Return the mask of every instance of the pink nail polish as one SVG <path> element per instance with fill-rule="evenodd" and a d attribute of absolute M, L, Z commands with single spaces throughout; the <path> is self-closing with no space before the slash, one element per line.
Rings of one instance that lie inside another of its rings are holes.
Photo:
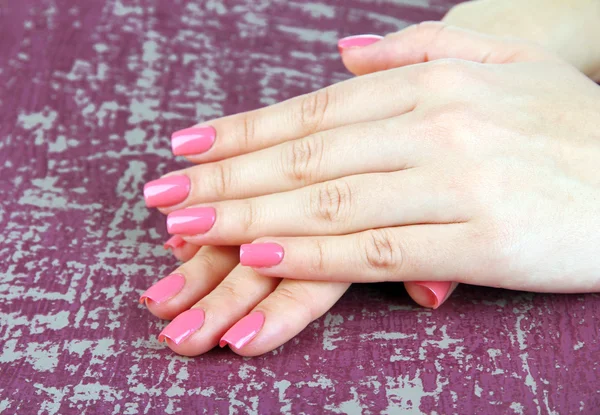
<path fill-rule="evenodd" d="M 224 334 L 219 343 L 220 347 L 224 347 L 228 344 L 232 346 L 236 349 L 240 349 L 249 343 L 256 336 L 263 326 L 265 318 L 262 312 L 253 312 L 240 320 Z"/>
<path fill-rule="evenodd" d="M 216 130 L 211 126 L 205 126 L 201 127 L 193 127 L 177 131 L 171 135 L 171 140 L 172 150 L 174 155 L 190 155 L 203 153 L 209 150 L 212 146 L 216 137 Z"/>
<path fill-rule="evenodd" d="M 148 182 L 144 187 L 144 196 L 147 207 L 167 207 L 181 202 L 187 198 L 191 187 L 189 178 L 184 175 L 175 175 Z"/>
<path fill-rule="evenodd" d="M 363 35 L 359 35 L 351 36 L 343 38 L 338 41 L 338 48 L 340 53 L 347 49 L 364 47 L 373 44 L 384 38 L 381 36 L 369 34 L 365 34 Z"/>
<path fill-rule="evenodd" d="M 257 243 L 255 244 L 245 244 L 240 247 L 240 262 L 243 266 L 247 266 L 259 268 L 264 267 L 271 267 L 279 264 L 282 260 L 284 256 L 284 251 L 282 246 L 274 243 Z"/>
<path fill-rule="evenodd" d="M 428 282 L 414 282 L 415 285 L 422 287 L 427 290 L 429 295 L 430 299 L 428 306 L 434 309 L 438 308 L 447 298 L 453 283 L 451 282 L 445 282 L 432 281 Z"/>
<path fill-rule="evenodd" d="M 165 339 L 169 339 L 177 345 L 181 343 L 196 331 L 202 327 L 205 319 L 205 314 L 203 310 L 199 308 L 193 308 L 180 314 L 166 327 L 161 332 L 158 337 L 158 341 L 162 343 Z"/>
<path fill-rule="evenodd" d="M 185 284 L 185 277 L 181 274 L 172 274 L 159 281 L 143 293 L 138 301 L 142 303 L 147 300 L 150 300 L 158 304 L 166 301 L 173 297 L 181 291 Z"/>
<path fill-rule="evenodd" d="M 164 245 L 164 249 L 174 249 L 182 246 L 185 244 L 185 240 L 179 236 L 178 235 L 174 235 L 166 241 Z"/>
<path fill-rule="evenodd" d="M 216 219 L 216 210 L 211 207 L 202 207 L 198 208 L 190 208 L 178 210 L 171 213 L 167 216 L 167 229 L 170 234 L 193 235 L 206 233 L 208 231 L 213 227 Z"/>

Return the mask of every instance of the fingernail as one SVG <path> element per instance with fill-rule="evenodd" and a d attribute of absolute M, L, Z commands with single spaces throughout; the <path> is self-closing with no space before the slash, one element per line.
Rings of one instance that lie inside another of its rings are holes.
<path fill-rule="evenodd" d="M 142 303 L 146 300 L 150 300 L 158 304 L 168 300 L 173 297 L 181 291 L 185 284 L 185 277 L 181 274 L 172 274 L 159 281 L 143 293 L 138 301 Z"/>
<path fill-rule="evenodd" d="M 224 334 L 219 343 L 220 347 L 224 347 L 228 344 L 232 346 L 236 349 L 240 349 L 246 345 L 256 336 L 263 326 L 265 318 L 262 312 L 253 312 L 240 320 Z"/>
<path fill-rule="evenodd" d="M 429 307 L 435 309 L 439 307 L 447 298 L 453 283 L 451 282 L 414 282 L 415 285 L 423 288 L 427 293 L 429 299 L 424 306 Z"/>
<path fill-rule="evenodd" d="M 214 225 L 216 217 L 216 210 L 211 207 L 202 207 L 198 208 L 190 208 L 174 211 L 167 216 L 167 231 L 171 234 L 193 235 L 206 233 Z"/>
<path fill-rule="evenodd" d="M 144 196 L 147 207 L 165 207 L 179 203 L 186 199 L 190 190 L 190 181 L 188 177 L 184 175 L 175 175 L 148 182 L 144 187 Z"/>
<path fill-rule="evenodd" d="M 168 325 L 161 332 L 158 337 L 158 341 L 162 343 L 165 339 L 169 339 L 177 345 L 181 343 L 196 331 L 202 327 L 205 319 L 205 314 L 203 310 L 199 308 L 193 308 L 180 314 Z"/>
<path fill-rule="evenodd" d="M 240 246 L 240 262 L 243 266 L 258 267 L 258 268 L 265 267 L 271 267 L 279 264 L 282 260 L 284 256 L 284 250 L 280 245 L 273 243 L 258 243 L 256 244 L 245 244 Z"/>
<path fill-rule="evenodd" d="M 164 249 L 174 249 L 182 246 L 185 244 L 185 240 L 179 236 L 178 235 L 174 235 L 166 241 L 164 245 Z"/>
<path fill-rule="evenodd" d="M 370 34 L 365 34 L 361 35 L 356 35 L 343 38 L 338 41 L 338 48 L 340 53 L 345 50 L 353 48 L 358 48 L 367 46 L 377 42 L 383 38 L 382 36 Z"/>
<path fill-rule="evenodd" d="M 201 127 L 195 127 L 179 130 L 172 134 L 171 139 L 172 150 L 174 155 L 185 155 L 200 154 L 209 150 L 212 146 L 216 137 L 216 130 L 211 126 L 205 126 Z"/>

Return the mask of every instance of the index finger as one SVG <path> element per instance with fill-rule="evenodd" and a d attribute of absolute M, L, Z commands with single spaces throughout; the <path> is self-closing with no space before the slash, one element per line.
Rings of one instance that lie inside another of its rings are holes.
<path fill-rule="evenodd" d="M 352 79 L 267 107 L 221 118 L 176 132 L 172 135 L 172 145 L 175 155 L 185 155 L 189 160 L 197 163 L 215 161 L 255 151 L 288 141 L 304 137 L 314 133 L 350 124 L 385 119 L 411 111 L 416 106 L 417 92 L 414 67 L 405 67 Z"/>

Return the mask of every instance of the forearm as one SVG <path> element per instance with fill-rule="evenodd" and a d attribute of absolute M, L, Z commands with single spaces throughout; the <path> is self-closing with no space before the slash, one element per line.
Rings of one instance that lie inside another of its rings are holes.
<path fill-rule="evenodd" d="M 443 20 L 450 24 L 494 35 L 518 37 L 535 42 L 552 51 L 594 79 L 600 79 L 600 8 L 600 0 L 477 0 L 460 4 L 452 9 Z"/>

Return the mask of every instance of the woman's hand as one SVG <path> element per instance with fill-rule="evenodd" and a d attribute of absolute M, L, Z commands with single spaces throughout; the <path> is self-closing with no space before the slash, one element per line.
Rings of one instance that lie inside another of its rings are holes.
<path fill-rule="evenodd" d="M 278 223 L 272 235 L 242 249 L 242 264 L 254 266 L 262 275 L 327 281 L 446 280 L 524 290 L 560 292 L 588 292 L 600 290 L 600 136 L 595 125 L 600 113 L 600 89 L 578 72 L 562 63 L 544 62 L 494 66 L 476 65 L 459 61 L 445 61 L 387 72 L 400 92 L 387 102 L 378 96 L 364 104 L 383 107 L 392 102 L 401 108 L 399 116 L 354 127 L 355 133 L 339 128 L 317 136 L 321 143 L 312 147 L 313 161 L 306 177 L 317 177 L 325 168 L 336 164 L 328 142 L 342 140 L 349 144 L 340 163 L 348 167 L 354 161 L 354 172 L 341 179 L 283 194 L 281 208 L 304 202 L 305 216 L 294 215 L 295 209 L 287 210 L 289 223 Z M 319 238 L 282 238 L 277 235 L 301 222 L 308 228 L 320 229 L 311 219 L 322 224 L 322 235 L 341 234 Z M 370 150 L 358 142 L 375 136 L 379 143 Z M 377 158 L 384 160 L 375 169 L 371 163 Z M 388 159 L 375 148 L 387 148 Z M 402 93 L 408 89 L 414 92 L 407 97 Z M 372 169 L 370 174 L 361 169 L 367 166 Z M 352 149 L 359 148 L 352 158 Z"/>
<path fill-rule="evenodd" d="M 261 268 L 260 273 L 289 278 L 356 280 L 415 279 L 449 280 L 540 291 L 576 291 L 597 289 L 595 249 L 579 242 L 581 238 L 599 239 L 593 224 L 598 221 L 597 136 L 591 124 L 598 112 L 599 92 L 595 85 L 569 66 L 540 51 L 538 62 L 503 65 L 484 65 L 458 61 L 442 61 L 420 64 L 358 78 L 268 108 L 219 120 L 213 123 L 220 140 L 201 158 L 241 149 L 260 151 L 184 170 L 182 177 L 192 178 L 190 192 L 178 205 L 162 208 L 169 212 L 168 229 L 197 244 L 234 244 L 266 236 L 282 245 L 284 251 L 269 252 L 282 262 L 271 268 Z M 382 263 L 369 272 L 359 265 L 377 265 L 372 254 L 380 254 Z M 276 238 L 289 235 L 325 236 L 321 238 Z M 558 246 L 578 251 L 557 255 Z M 257 261 L 256 255 L 248 254 L 247 262 Z M 195 204 L 195 209 L 178 210 Z M 256 265 L 276 265 L 268 261 Z"/>
<path fill-rule="evenodd" d="M 209 247 L 201 247 L 187 262 L 142 294 L 140 302 L 145 303 L 149 310 L 159 318 L 172 320 L 159 335 L 159 341 L 165 341 L 172 350 L 183 355 L 193 356 L 204 353 L 219 345 L 229 345 L 236 353 L 246 356 L 259 355 L 275 349 L 302 331 L 308 324 L 328 311 L 346 291 L 350 284 L 336 282 L 283 280 L 261 276 L 249 268 L 239 266 L 239 247 Z"/>
<path fill-rule="evenodd" d="M 145 293 L 143 297 L 146 301 L 151 311 L 158 316 L 164 318 L 172 318 L 180 314 L 184 317 L 177 319 L 166 328 L 164 334 L 161 338 L 172 339 L 167 342 L 172 349 L 181 354 L 194 355 L 199 354 L 215 346 L 219 341 L 224 333 L 233 325 L 233 334 L 237 334 L 237 339 L 240 339 L 240 333 L 244 334 L 242 329 L 251 331 L 251 335 L 245 337 L 246 343 L 242 343 L 236 342 L 234 337 L 225 337 L 224 342 L 232 344 L 232 349 L 238 353 L 244 355 L 254 355 L 263 353 L 276 347 L 288 340 L 300 331 L 313 319 L 318 317 L 334 304 L 347 288 L 349 283 L 314 283 L 310 281 L 299 281 L 285 280 L 280 283 L 278 279 L 265 277 L 257 274 L 253 269 L 238 266 L 234 271 L 233 269 L 237 263 L 236 252 L 236 248 L 220 248 L 206 247 L 197 252 L 196 256 L 192 255 L 199 249 L 188 243 L 185 243 L 177 237 L 168 246 L 172 248 L 175 254 L 184 260 L 193 256 L 187 264 L 184 264 L 177 272 L 183 276 L 183 280 L 179 277 L 172 278 L 168 277 L 165 283 L 159 282 L 157 285 L 159 289 L 152 289 Z M 489 121 L 494 127 L 491 129 L 497 133 L 483 138 L 488 138 L 479 142 L 479 133 L 476 140 L 471 134 L 467 136 L 462 134 L 464 127 L 468 127 L 469 123 L 464 122 L 472 119 L 466 115 L 469 115 L 469 109 L 480 108 L 480 101 L 474 100 L 471 107 L 461 100 L 453 101 L 447 101 L 442 107 L 430 106 L 423 106 L 422 104 L 429 103 L 436 94 L 447 98 L 455 96 L 449 92 L 462 92 L 459 83 L 444 84 L 443 80 L 445 76 L 450 77 L 445 80 L 452 80 L 451 76 L 456 76 L 455 80 L 468 80 L 472 81 L 467 84 L 468 88 L 464 88 L 464 93 L 463 98 L 479 95 L 480 100 L 483 92 L 495 90 L 507 93 L 502 89 L 508 86 L 501 83 L 492 82 L 489 86 L 490 81 L 497 81 L 502 78 L 501 73 L 506 77 L 508 73 L 495 66 L 485 67 L 481 67 L 481 65 L 469 65 L 463 62 L 451 62 L 441 62 L 442 65 L 434 65 L 428 64 L 428 68 L 419 68 L 421 75 L 416 77 L 422 81 L 430 80 L 437 80 L 439 83 L 438 94 L 431 93 L 427 94 L 427 100 L 422 103 L 411 112 L 401 116 L 394 116 L 387 120 L 390 126 L 397 121 L 396 118 L 402 118 L 406 121 L 410 115 L 424 114 L 436 115 L 431 119 L 423 119 L 421 127 L 426 127 L 420 130 L 417 123 L 411 131 L 416 133 L 420 132 L 423 133 L 436 131 L 440 132 L 453 133 L 440 135 L 428 134 L 416 134 L 412 135 L 412 141 L 421 141 L 425 148 L 435 149 L 441 146 L 440 150 L 445 149 L 449 150 L 436 158 L 444 159 L 448 156 L 448 160 L 441 160 L 444 162 L 449 162 L 451 158 L 457 164 L 456 167 L 462 167 L 461 157 L 474 162 L 478 159 L 471 157 L 463 157 L 471 152 L 464 152 L 469 148 L 461 140 L 466 138 L 469 142 L 474 144 L 472 155 L 480 154 L 487 154 L 490 156 L 494 154 L 491 150 L 495 148 L 491 145 L 496 138 L 502 139 L 503 147 L 502 151 L 507 150 L 507 155 L 510 155 L 509 149 L 517 147 L 518 140 L 510 134 L 510 129 L 506 130 L 506 134 L 498 134 L 498 131 L 503 131 L 504 128 L 497 121 L 507 119 L 511 122 L 511 117 L 507 116 L 520 108 L 517 106 L 510 106 L 508 100 L 514 100 L 526 102 L 536 103 L 542 107 L 549 106 L 547 102 L 544 104 L 542 99 L 538 100 L 534 100 L 531 94 L 537 92 L 535 88 L 543 90 L 545 86 L 542 81 L 538 79 L 537 68 L 545 65 L 533 64 L 528 64 L 528 72 L 535 72 L 536 82 L 521 79 L 528 87 L 520 90 L 521 95 L 517 94 L 511 98 L 503 95 L 504 100 L 499 100 L 503 108 L 509 107 L 506 112 L 501 112 L 499 118 L 490 118 Z M 406 226 L 394 229 L 390 229 L 391 232 L 403 229 L 406 231 L 406 235 L 413 235 L 418 236 L 422 234 L 421 241 L 426 240 L 430 235 L 429 230 L 441 229 L 443 227 L 453 227 L 463 225 L 466 239 L 461 239 L 459 244 L 455 247 L 460 248 L 455 253 L 459 257 L 453 257 L 452 254 L 453 245 L 448 245 L 440 246 L 441 240 L 431 238 L 431 246 L 426 246 L 417 244 L 413 246 L 408 241 L 395 247 L 397 251 L 406 247 L 413 248 L 407 253 L 421 253 L 420 260 L 427 261 L 429 254 L 432 259 L 448 258 L 448 262 L 445 262 L 436 267 L 434 266 L 424 267 L 422 271 L 429 272 L 433 267 L 438 274 L 428 274 L 430 277 L 442 280 L 447 279 L 476 283 L 488 283 L 492 285 L 510 286 L 524 288 L 523 283 L 527 284 L 531 283 L 531 278 L 524 278 L 522 282 L 516 279 L 521 276 L 514 270 L 519 270 L 514 266 L 519 264 L 519 259 L 535 258 L 534 254 L 539 254 L 544 252 L 544 246 L 537 246 L 535 250 L 525 252 L 521 251 L 519 255 L 513 258 L 508 262 L 508 266 L 505 271 L 509 278 L 501 283 L 494 283 L 492 279 L 497 278 L 497 275 L 492 275 L 486 281 L 477 279 L 481 277 L 470 273 L 461 274 L 452 272 L 452 266 L 460 263 L 464 264 L 469 263 L 472 271 L 481 266 L 481 260 L 491 260 L 485 264 L 483 268 L 494 265 L 490 256 L 491 248 L 501 246 L 505 246 L 510 247 L 510 244 L 500 245 L 492 238 L 487 240 L 491 240 L 491 247 L 483 244 L 470 251 L 467 250 L 474 245 L 473 241 L 484 241 L 486 236 L 490 237 L 496 235 L 508 235 L 507 233 L 493 233 L 504 228 L 502 226 L 511 224 L 511 221 L 496 228 L 485 228 L 485 220 L 476 221 L 472 218 L 463 224 L 433 225 L 425 226 L 421 225 L 413 226 Z M 256 126 L 262 126 L 263 128 L 258 130 L 254 130 L 258 139 L 265 138 L 264 129 L 272 124 L 267 123 L 269 112 L 283 109 L 280 107 L 289 108 L 294 101 L 289 102 L 269 108 L 240 115 L 229 117 L 225 119 L 217 120 L 213 125 L 217 126 L 216 130 L 218 134 L 214 143 L 205 155 L 196 156 L 192 154 L 191 158 L 196 160 L 203 158 L 207 160 L 214 160 L 220 158 L 218 150 L 221 145 L 221 153 L 228 148 L 228 144 L 225 139 L 248 136 L 244 132 L 249 133 L 253 132 L 247 127 Z M 298 260 L 297 251 L 290 253 L 290 248 L 297 245 L 287 245 L 288 242 L 294 244 L 298 243 L 299 248 L 308 242 L 310 244 L 310 240 L 302 238 L 295 238 L 282 240 L 275 238 L 269 238 L 270 241 L 279 240 L 280 244 L 285 247 L 285 254 L 280 264 L 272 268 L 261 268 L 257 270 L 265 275 L 277 275 L 283 272 L 280 276 L 287 276 L 290 278 L 301 277 L 305 277 L 309 279 L 322 278 L 335 278 L 336 275 L 324 273 L 308 274 L 313 271 L 315 258 L 320 257 L 312 255 L 315 251 L 309 246 L 306 248 L 302 248 L 307 262 L 303 264 Z M 349 236 L 331 237 L 315 240 L 312 237 L 312 248 L 321 246 L 322 241 L 328 242 L 322 246 L 332 248 L 332 243 L 341 242 L 332 249 L 330 260 L 332 261 L 316 262 L 317 265 L 322 264 L 324 270 L 328 269 L 332 266 L 340 266 L 340 270 L 348 268 L 350 264 L 347 260 L 352 258 L 347 254 L 352 253 L 354 248 L 358 247 L 360 242 L 368 241 L 367 236 L 377 235 L 388 231 L 377 231 L 372 233 L 361 233 Z M 583 80 L 577 77 L 574 72 L 561 64 L 556 64 L 557 60 L 551 56 L 544 53 L 537 49 L 527 52 L 528 45 L 516 43 L 514 50 L 524 54 L 525 57 L 530 56 L 529 60 L 544 62 L 555 62 L 551 65 L 547 66 L 548 69 L 552 69 L 553 74 L 545 74 L 544 77 L 554 79 L 553 75 L 560 74 L 565 75 L 566 89 L 569 89 L 571 84 L 577 86 L 572 92 L 580 96 L 584 88 L 588 96 L 587 99 L 593 101 L 597 93 L 593 84 L 587 83 Z M 576 128 L 569 128 L 568 125 L 577 119 L 586 120 L 586 115 L 593 111 L 593 103 L 584 105 L 584 102 L 577 98 L 582 109 L 581 113 L 572 113 L 567 111 L 567 119 L 570 123 L 561 125 L 559 130 L 571 130 L 570 139 L 575 143 L 580 143 L 575 145 L 576 148 L 584 147 L 589 147 L 590 151 L 585 154 L 589 156 L 581 158 L 582 161 L 591 157 L 593 153 L 598 151 L 594 139 L 588 140 L 584 139 L 585 134 L 575 134 Z M 434 183 L 442 184 L 444 180 L 449 180 L 454 184 L 459 185 L 462 183 L 465 187 L 458 187 L 460 186 L 445 188 L 456 195 L 456 190 L 465 189 L 457 194 L 470 195 L 478 195 L 471 187 L 471 189 L 465 186 L 470 183 L 474 184 L 465 179 L 470 177 L 475 179 L 475 183 L 484 184 L 485 176 L 481 177 L 476 176 L 472 177 L 466 174 L 469 166 L 473 167 L 473 164 L 465 164 L 463 172 L 465 175 L 453 176 L 451 171 L 443 171 Z M 184 183 L 183 186 L 168 184 L 161 189 L 159 189 L 158 198 L 151 196 L 149 205 L 153 205 L 153 201 L 160 200 L 162 190 L 162 196 L 175 188 L 176 197 L 184 200 L 175 202 L 180 204 L 176 207 L 183 207 L 191 205 L 194 201 L 190 197 L 189 190 L 193 190 L 198 183 L 184 179 L 178 183 Z M 215 216 L 212 226 L 206 235 L 202 236 L 198 236 L 184 237 L 188 240 L 191 240 L 198 244 L 200 240 L 208 241 L 211 236 L 210 233 L 217 230 L 222 220 L 223 212 L 218 208 L 215 212 L 216 216 L 211 214 L 205 215 L 204 223 L 211 223 L 211 216 Z M 585 261 L 579 261 L 578 267 L 572 267 L 566 270 L 574 271 L 594 268 L 593 260 L 598 255 L 586 255 L 584 251 L 589 250 L 593 243 L 590 237 L 589 245 L 582 245 L 578 256 L 588 259 Z M 206 165 L 198 166 L 184 171 L 186 178 L 192 169 L 203 169 L 206 174 L 204 183 L 209 183 L 208 179 L 211 172 L 220 172 L 225 173 L 217 178 L 226 178 L 228 171 L 226 166 L 216 166 L 220 163 L 212 163 Z M 573 229 L 563 234 L 564 245 L 568 247 L 568 243 L 574 239 L 582 238 L 581 233 L 585 233 L 592 226 L 589 219 L 582 228 L 577 229 Z M 566 291 L 579 290 L 598 290 L 598 285 L 592 278 L 592 282 L 586 285 L 586 281 L 583 279 L 575 280 L 567 287 Z M 411 275 L 405 273 L 411 269 L 404 264 L 419 266 L 418 257 L 412 260 L 411 257 L 406 261 L 406 253 L 399 268 L 399 273 L 397 279 L 416 277 L 416 275 Z M 481 122 L 487 119 L 484 109 L 495 103 L 485 99 L 484 105 L 477 114 L 484 118 L 475 118 L 476 124 L 471 124 L 471 127 L 477 127 L 477 131 L 485 132 L 484 128 L 485 123 Z M 375 239 L 371 239 L 372 243 L 370 246 L 375 248 L 375 253 L 383 255 L 381 258 L 385 259 L 385 255 L 388 245 L 377 242 L 382 240 Z M 392 135 L 381 135 L 381 138 L 390 138 L 395 136 L 402 139 L 397 142 L 406 143 L 409 138 L 403 130 L 392 129 Z M 213 200 L 221 198 L 225 199 L 232 197 L 225 192 L 229 187 L 215 185 L 212 189 L 222 189 L 222 195 L 213 196 Z M 280 127 L 281 133 L 286 139 L 294 139 L 289 135 L 298 134 L 297 130 L 284 129 Z M 392 279 L 389 275 L 385 276 L 383 272 L 376 275 L 370 274 L 365 274 L 365 278 L 384 279 Z M 489 189 L 490 191 L 481 193 L 481 195 L 497 195 L 502 194 L 503 188 L 499 187 L 496 189 Z M 472 210 L 483 211 L 486 209 L 472 209 L 476 207 L 484 208 L 482 202 L 484 198 L 475 199 L 476 203 L 469 206 Z M 549 279 L 539 278 L 539 282 L 548 286 L 554 283 L 564 281 L 558 278 L 553 281 Z M 529 118 L 522 114 L 527 114 L 527 110 L 533 110 L 529 107 L 526 107 L 524 112 L 514 117 L 514 119 L 522 121 Z M 586 169 L 586 163 L 582 163 L 576 167 L 575 171 L 587 171 L 589 174 L 590 168 Z M 398 99 L 398 92 L 402 90 L 392 89 L 391 99 L 395 99 L 398 103 L 402 103 Z M 403 206 L 406 200 L 401 200 L 400 203 L 392 208 L 398 212 L 402 212 Z M 548 154 L 544 152 L 532 152 L 539 155 L 538 159 L 543 160 L 544 155 L 550 157 L 558 155 L 556 154 Z M 517 182 L 516 177 L 502 178 L 501 185 L 506 184 L 506 181 Z M 237 162 L 245 156 L 240 156 L 229 160 L 225 160 L 221 163 L 228 163 Z M 562 256 L 575 262 L 578 255 L 574 256 L 569 253 Z M 312 98 L 295 99 L 296 104 L 309 102 Z M 553 113 L 544 111 L 543 115 L 539 113 L 536 116 L 551 117 Z M 428 196 L 433 201 L 444 195 L 432 194 Z M 351 250 L 347 249 L 348 244 L 340 244 L 344 241 L 353 241 Z M 241 203 L 247 205 L 255 199 L 245 200 L 231 203 Z M 531 221 L 530 225 L 537 223 L 543 222 L 543 215 L 541 215 L 539 220 L 533 221 L 534 217 Z M 592 213 L 593 208 L 591 208 L 587 216 L 591 216 L 597 220 L 597 214 Z M 314 160 L 314 151 L 311 157 L 306 158 L 298 157 L 298 160 Z M 552 235 L 552 228 L 545 229 L 550 236 L 560 237 L 562 235 Z M 492 212 L 496 211 L 501 212 L 511 212 L 511 209 L 494 209 Z M 390 197 L 394 197 L 393 192 L 383 192 L 382 195 Z M 271 137 L 277 136 L 276 126 L 273 126 Z M 527 159 L 527 155 L 531 156 L 532 151 L 526 151 L 521 156 Z M 222 134 L 221 131 L 237 132 L 237 134 L 227 135 Z M 469 37 L 474 36 L 474 41 L 478 42 L 482 39 L 475 35 L 468 34 Z M 558 140 L 554 145 L 557 149 L 564 148 L 556 143 L 562 143 L 562 140 Z M 560 288 L 558 284 L 547 289 L 555 291 Z M 242 140 L 241 142 L 247 141 L 249 147 L 257 144 L 248 140 Z M 531 144 L 540 143 L 540 139 L 534 141 L 525 139 Z M 364 159 L 368 160 L 368 148 L 365 148 Z M 551 255 L 549 260 L 561 260 L 557 256 Z M 329 200 L 336 203 L 340 200 L 337 196 Z M 242 319 L 239 323 L 235 323 L 246 314 L 252 317 Z M 462 65 L 466 65 L 467 72 L 461 73 Z M 493 169 L 494 164 L 490 164 L 490 169 L 491 173 L 498 172 Z M 518 210 L 510 217 L 518 219 Z M 529 241 L 535 241 L 535 233 L 529 237 Z M 199 314 L 198 309 L 203 310 L 201 319 L 195 314 Z M 522 206 L 531 206 L 533 201 L 530 200 Z M 566 151 L 558 154 L 574 154 L 573 151 Z M 562 193 L 555 191 L 556 200 L 560 201 L 558 196 Z M 486 166 L 484 163 L 476 164 L 474 165 L 482 168 Z M 300 111 L 308 109 L 308 106 L 301 107 L 297 107 Z M 529 276 L 537 277 L 536 274 L 541 270 L 536 268 L 536 272 Z M 371 91 L 377 90 L 376 85 L 371 84 Z M 590 175 L 583 174 L 578 176 L 589 179 Z M 256 173 L 260 171 L 261 163 L 257 163 L 257 168 Z M 579 219 L 582 223 L 586 221 L 583 214 Z M 357 275 L 349 273 L 344 275 L 349 278 Z M 288 112 L 283 113 L 292 119 L 295 118 Z M 468 255 L 460 256 L 462 247 L 462 252 L 468 251 Z M 586 277 L 585 273 L 579 274 L 573 272 L 574 275 Z M 190 313 L 185 311 L 192 306 L 192 310 L 197 310 Z M 310 114 L 304 118 L 304 122 L 310 120 Z M 166 207 L 165 211 L 172 211 L 174 207 Z M 416 85 L 413 90 L 417 92 L 417 86 L 421 89 L 422 85 Z M 423 171 L 426 166 L 413 166 L 419 168 Z M 452 277 L 443 276 L 449 272 L 452 273 Z M 442 231 L 439 236 L 443 236 L 448 232 Z M 319 298 L 319 303 L 311 300 L 315 298 Z M 428 50 L 433 54 L 436 51 L 432 48 Z M 472 259 L 478 259 L 480 262 L 471 262 Z M 494 274 L 498 274 L 499 269 L 494 269 Z M 518 72 L 521 70 L 511 69 L 511 72 Z M 450 157 L 459 150 L 456 155 L 460 157 Z M 292 318 L 292 324 L 285 323 Z M 394 85 L 400 86 L 404 83 L 400 82 Z M 259 120 L 263 120 L 263 123 L 255 124 Z M 362 272 L 355 268 L 352 272 Z M 514 145 L 508 146 L 505 144 L 509 144 L 514 141 Z M 346 150 L 351 151 L 352 147 L 348 146 Z M 546 125 L 547 129 L 552 129 L 552 126 Z M 525 146 L 526 149 L 531 150 L 531 146 Z M 163 200 L 175 200 L 171 197 Z M 548 212 L 548 208 L 539 212 Z M 421 232 L 418 228 L 423 228 L 425 232 Z M 294 273 L 293 269 L 297 270 L 301 273 Z M 448 118 L 448 123 L 441 122 Z M 523 126 L 521 126 L 516 130 L 521 131 Z M 252 189 L 252 182 L 247 182 Z M 277 250 L 274 255 L 279 258 Z M 497 155 L 497 159 L 500 160 L 503 158 Z M 534 83 L 538 85 L 533 89 L 533 93 L 531 87 L 535 87 Z M 370 205 L 378 205 L 375 201 Z M 325 252 L 317 250 L 317 254 Z M 424 84 L 430 87 L 434 84 Z M 437 157 L 433 157 L 427 160 L 433 160 Z M 253 221 L 245 222 L 251 225 Z M 546 95 L 552 91 L 545 91 Z M 510 123 L 503 126 L 505 127 L 510 126 Z M 577 126 L 581 128 L 585 123 Z M 455 144 L 462 144 L 455 148 Z M 489 153 L 482 150 L 489 149 Z M 225 242 L 228 238 L 221 238 Z M 350 82 L 359 82 L 357 79 Z M 417 147 L 414 147 L 416 156 Z M 410 173 L 410 170 L 406 170 L 405 173 Z M 248 178 L 242 175 L 241 179 Z M 546 262 L 552 266 L 551 261 Z M 562 227 L 567 228 L 567 223 Z M 327 107 L 331 110 L 331 104 Z M 316 111 L 313 115 L 319 115 Z M 456 118 L 451 115 L 459 115 Z M 236 165 L 228 165 L 232 168 Z M 525 193 L 525 189 L 519 189 Z M 217 233 L 217 239 L 221 236 Z M 398 260 L 398 256 L 392 257 Z M 459 179 L 465 178 L 464 182 Z M 552 248 L 551 244 L 546 247 Z M 480 76 L 484 76 L 484 78 L 477 78 Z M 594 187 L 592 177 L 592 188 Z M 438 55 L 443 58 L 445 55 Z M 532 145 L 535 151 L 536 146 Z M 392 157 L 385 157 L 388 160 Z M 403 173 L 400 170 L 397 174 Z M 499 203 L 498 208 L 503 204 Z M 517 232 L 513 235 L 520 235 Z M 366 248 L 369 245 L 362 245 Z M 258 314 L 251 312 L 258 311 Z M 257 319 L 256 316 L 263 316 Z M 518 75 L 515 80 L 519 80 Z M 279 118 L 275 116 L 275 121 Z M 324 117 L 323 121 L 328 121 Z M 415 117 L 415 122 L 419 119 Z M 217 181 L 213 183 L 219 183 L 219 179 Z M 578 203 L 573 203 L 574 207 Z M 488 224 L 493 224 L 491 220 Z M 506 229 L 511 229 L 507 225 Z M 387 269 L 392 270 L 392 266 Z M 202 326 L 202 330 L 197 330 Z M 480 153 L 475 152 L 479 149 Z M 282 209 L 287 208 L 283 205 Z M 291 274 L 284 275 L 286 272 Z M 424 88 L 425 91 L 430 88 Z M 501 167 L 502 163 L 497 165 Z M 511 241 L 517 241 L 516 238 Z M 517 242 L 523 242 L 521 239 Z M 568 96 L 569 92 L 564 95 Z M 483 158 L 482 162 L 487 159 Z M 532 184 L 537 182 L 531 181 Z M 581 202 L 578 198 L 576 201 Z M 564 216 L 569 217 L 566 213 Z M 580 288 L 583 283 L 584 287 Z M 213 152 L 216 148 L 217 152 Z M 490 177 L 498 177 L 491 175 Z M 176 186 L 180 186 L 179 190 Z M 530 194 L 526 194 L 530 198 Z M 556 215 L 560 215 L 559 211 Z M 564 275 L 568 275 L 566 271 Z M 409 34 L 411 29 L 408 29 Z M 181 194 L 184 194 L 182 199 Z M 407 41 L 411 39 L 406 38 Z M 533 203 L 535 206 L 535 199 Z M 589 168 L 589 162 L 587 164 Z"/>

